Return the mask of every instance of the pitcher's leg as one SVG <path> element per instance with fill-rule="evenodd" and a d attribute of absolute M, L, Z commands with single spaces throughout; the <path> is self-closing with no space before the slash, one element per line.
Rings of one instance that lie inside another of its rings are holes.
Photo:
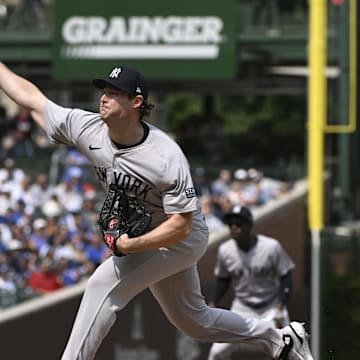
<path fill-rule="evenodd" d="M 68 342 L 62 357 L 63 360 L 86 360 L 93 359 L 98 348 L 114 322 L 116 317 L 114 309 L 111 307 L 110 298 L 111 291 L 118 285 L 119 279 L 116 273 L 114 266 L 113 258 L 110 258 L 100 265 L 89 279 L 79 308 L 77 314 Z"/>
<path fill-rule="evenodd" d="M 228 348 L 232 346 L 233 346 L 233 344 L 227 343 L 213 343 L 210 349 L 209 354 L 207 360 L 224 360 L 228 359 L 227 352 Z"/>
<path fill-rule="evenodd" d="M 68 342 L 62 360 L 76 360 L 80 359 L 89 360 L 94 358 L 96 352 L 102 341 L 114 323 L 117 311 L 121 310 L 132 298 L 150 285 L 176 273 L 191 265 L 203 250 L 201 245 L 197 255 L 185 241 L 170 249 L 156 250 L 133 254 L 125 257 L 112 257 L 99 266 L 89 280 Z"/>
<path fill-rule="evenodd" d="M 279 331 L 273 328 L 266 322 L 258 319 L 246 318 L 227 310 L 211 308 L 206 305 L 204 298 L 201 293 L 199 280 L 196 265 L 186 269 L 151 286 L 150 289 L 170 321 L 180 330 L 188 335 L 198 339 L 213 342 L 220 342 L 239 343 L 244 342 L 259 347 L 265 352 L 274 357 L 281 351 L 283 344 Z"/>
<path fill-rule="evenodd" d="M 163 275 L 155 272 L 149 272 L 147 265 L 159 256 L 156 251 L 152 251 L 121 258 L 115 257 L 111 257 L 98 267 L 88 281 L 72 330 L 71 334 L 62 358 L 64 360 L 78 360 L 82 359 L 87 360 L 93 359 L 98 348 L 114 323 L 116 318 L 116 312 L 124 308 L 129 301 L 136 295 L 146 288 L 148 284 L 163 277 Z"/>

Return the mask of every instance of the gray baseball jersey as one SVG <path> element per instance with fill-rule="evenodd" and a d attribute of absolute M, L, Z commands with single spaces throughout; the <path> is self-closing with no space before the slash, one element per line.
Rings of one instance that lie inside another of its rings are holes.
<path fill-rule="evenodd" d="M 279 292 L 279 278 L 295 267 L 293 262 L 277 240 L 260 234 L 258 234 L 256 245 L 247 252 L 241 250 L 237 245 L 235 239 L 230 239 L 220 245 L 216 264 L 214 272 L 217 277 L 231 277 L 234 282 L 234 297 L 246 304 L 255 306 L 263 304 L 269 303 L 275 299 Z"/>
<path fill-rule="evenodd" d="M 47 133 L 53 141 L 74 146 L 88 158 L 94 167 L 97 178 L 107 188 L 110 183 L 116 184 L 122 188 L 129 194 L 135 195 L 138 200 L 152 216 L 152 227 L 155 227 L 166 219 L 166 214 L 193 212 L 193 219 L 194 225 L 204 227 L 204 220 L 200 213 L 200 207 L 195 192 L 187 160 L 177 144 L 161 130 L 147 123 L 150 130 L 148 135 L 144 142 L 134 147 L 118 148 L 110 139 L 107 125 L 103 122 L 98 114 L 78 109 L 70 109 L 59 106 L 49 100 L 46 107 Z M 156 159 L 152 154 L 157 153 Z"/>

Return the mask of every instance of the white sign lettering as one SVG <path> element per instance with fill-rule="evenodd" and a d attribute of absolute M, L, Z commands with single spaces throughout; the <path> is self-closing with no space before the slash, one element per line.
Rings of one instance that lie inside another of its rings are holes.
<path fill-rule="evenodd" d="M 66 57 L 81 58 L 181 58 L 217 58 L 219 53 L 219 45 L 222 41 L 223 20 L 219 17 L 213 16 L 194 16 L 182 17 L 178 16 L 160 17 L 139 17 L 135 16 L 127 18 L 117 16 L 109 19 L 102 17 L 88 17 L 72 16 L 65 21 L 62 28 L 62 36 L 67 46 L 63 49 L 63 53 Z"/>
<path fill-rule="evenodd" d="M 108 20 L 102 17 L 78 17 L 74 16 L 67 19 L 63 26 L 62 32 L 63 38 L 68 44 L 93 43 L 157 43 L 161 42 L 168 43 L 218 43 L 222 41 L 221 32 L 223 28 L 223 23 L 221 18 L 217 17 L 156 17 L 152 18 L 146 17 L 131 17 L 128 19 L 121 17 L 113 17 Z"/>

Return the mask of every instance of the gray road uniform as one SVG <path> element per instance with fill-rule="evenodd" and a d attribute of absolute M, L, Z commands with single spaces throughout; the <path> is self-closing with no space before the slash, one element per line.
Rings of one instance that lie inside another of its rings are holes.
<path fill-rule="evenodd" d="M 277 240 L 257 233 L 257 240 L 256 245 L 246 252 L 241 250 L 234 239 L 229 239 L 219 246 L 214 272 L 215 276 L 221 278 L 231 278 L 233 282 L 233 288 L 234 296 L 231 307 L 231 310 L 243 316 L 262 319 L 266 320 L 275 327 L 283 327 L 289 324 L 289 315 L 286 307 L 279 313 L 277 306 L 279 302 L 280 284 L 280 278 L 295 268 L 295 264 Z M 210 350 L 208 360 L 226 359 L 233 353 L 241 350 L 236 344 L 214 343 Z M 243 348 L 243 351 L 253 352 L 252 348 L 247 349 Z M 281 317 L 281 324 L 277 323 Z"/>
<path fill-rule="evenodd" d="M 122 257 L 112 256 L 99 266 L 90 278 L 79 308 L 68 343 L 62 357 L 63 360 L 94 359 L 96 351 L 116 320 L 116 312 L 124 308 L 129 301 L 143 290 L 149 288 L 169 320 L 181 331 L 190 336 L 204 341 L 235 342 L 246 341 L 263 348 L 267 353 L 277 356 L 284 345 L 279 332 L 263 321 L 247 319 L 226 310 L 212 309 L 207 306 L 201 292 L 196 264 L 207 248 L 208 232 L 195 194 L 187 160 L 177 144 L 163 132 L 150 124 L 143 125 L 149 129 L 146 138 L 136 145 L 119 149 L 109 138 L 108 129 L 98 114 L 77 109 L 66 109 L 48 100 L 45 111 L 46 130 L 50 138 L 57 142 L 72 145 L 88 157 L 100 182 L 106 187 L 111 183 L 115 183 L 136 197 L 153 216 L 153 228 L 166 219 L 166 214 L 171 214 L 188 212 L 193 212 L 193 226 L 191 234 L 174 246 L 136 253 Z"/>

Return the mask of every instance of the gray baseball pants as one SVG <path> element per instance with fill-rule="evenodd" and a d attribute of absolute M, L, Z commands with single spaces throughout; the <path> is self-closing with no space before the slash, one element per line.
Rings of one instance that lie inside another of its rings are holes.
<path fill-rule="evenodd" d="M 95 359 L 96 352 L 116 320 L 116 312 L 124 308 L 130 300 L 145 289 L 149 288 L 169 320 L 174 326 L 187 335 L 197 339 L 212 342 L 242 342 L 258 346 L 265 352 L 274 357 L 278 355 L 282 347 L 282 340 L 279 331 L 275 329 L 265 321 L 243 317 L 228 310 L 218 309 L 208 307 L 201 292 L 200 283 L 196 263 L 206 251 L 208 238 L 207 231 L 194 230 L 190 236 L 177 244 L 169 248 L 138 253 L 123 257 L 111 257 L 99 266 L 89 279 L 67 344 L 61 360 L 88 360 Z"/>

